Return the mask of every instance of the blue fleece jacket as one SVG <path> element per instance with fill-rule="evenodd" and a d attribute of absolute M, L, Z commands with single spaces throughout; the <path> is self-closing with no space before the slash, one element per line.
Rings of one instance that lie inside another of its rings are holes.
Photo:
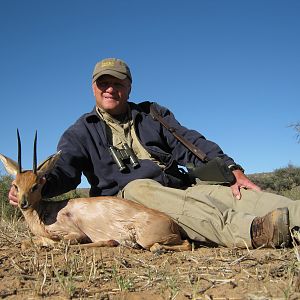
<path fill-rule="evenodd" d="M 146 178 L 155 180 L 165 186 L 181 188 L 185 185 L 181 180 L 168 174 L 164 171 L 154 162 L 150 160 L 139 160 L 140 167 L 134 169 L 129 165 L 128 171 L 120 172 L 109 152 L 108 148 L 111 146 L 106 135 L 105 123 L 100 119 L 94 107 L 92 112 L 83 115 L 71 126 L 65 131 L 60 140 L 57 149 L 62 150 L 62 154 L 55 167 L 47 176 L 47 181 L 42 192 L 44 197 L 52 197 L 66 192 L 76 188 L 81 181 L 81 175 L 84 174 L 91 186 L 90 193 L 91 196 L 109 195 L 114 195 L 132 180 Z M 157 121 L 153 119 L 149 113 L 150 102 L 144 102 L 137 104 L 128 101 L 131 108 L 133 122 L 135 131 L 140 142 L 149 153 L 158 160 L 165 164 L 167 168 L 176 163 L 183 166 L 190 162 L 199 166 L 203 163 L 197 158 L 185 147 L 167 130 Z M 202 135 L 194 130 L 190 130 L 182 126 L 168 109 L 153 102 L 153 104 L 168 124 L 176 129 L 176 132 L 183 136 L 207 154 L 208 158 L 221 157 L 227 165 L 234 164 L 233 159 L 226 155 L 217 144 L 208 140 Z"/>

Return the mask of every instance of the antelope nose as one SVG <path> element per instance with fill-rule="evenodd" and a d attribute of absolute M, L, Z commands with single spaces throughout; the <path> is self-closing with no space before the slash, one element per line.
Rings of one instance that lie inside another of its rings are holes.
<path fill-rule="evenodd" d="M 28 202 L 27 197 L 23 196 L 21 200 L 21 201 L 20 205 L 21 209 L 27 209 L 29 207 L 29 203 Z"/>

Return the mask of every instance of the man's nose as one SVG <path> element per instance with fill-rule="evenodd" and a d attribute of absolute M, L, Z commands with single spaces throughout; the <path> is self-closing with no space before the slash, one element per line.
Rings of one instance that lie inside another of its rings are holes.
<path fill-rule="evenodd" d="M 114 89 L 113 85 L 109 85 L 106 90 L 106 91 L 110 93 L 114 91 Z"/>

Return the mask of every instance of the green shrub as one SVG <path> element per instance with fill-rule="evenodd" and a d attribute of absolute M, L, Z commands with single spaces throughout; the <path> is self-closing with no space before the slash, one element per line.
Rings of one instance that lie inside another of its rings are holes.
<path fill-rule="evenodd" d="M 12 180 L 13 182 L 13 177 L 9 175 L 1 175 L 0 173 L 0 215 L 1 219 L 11 219 L 20 217 L 21 215 L 20 211 L 14 207 L 9 203 L 8 197 L 8 193 L 10 189 L 11 185 Z"/>
<path fill-rule="evenodd" d="M 296 186 L 289 190 L 281 191 L 280 194 L 293 200 L 300 200 L 300 186 Z"/>
<path fill-rule="evenodd" d="M 249 175 L 250 179 L 264 190 L 279 193 L 290 190 L 300 185 L 300 168 L 292 165 L 288 165 L 287 167 L 278 169 L 271 173 L 266 173 Z"/>

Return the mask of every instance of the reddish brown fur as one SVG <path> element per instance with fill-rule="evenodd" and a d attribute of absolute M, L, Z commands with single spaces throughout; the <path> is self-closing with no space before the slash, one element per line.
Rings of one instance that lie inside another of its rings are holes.
<path fill-rule="evenodd" d="M 39 238 L 40 244 L 51 244 L 55 241 L 64 239 L 79 243 L 83 243 L 87 246 L 115 246 L 118 244 L 124 244 L 130 246 L 134 246 L 139 245 L 146 249 L 156 251 L 163 248 L 176 251 L 188 250 L 192 248 L 188 242 L 181 239 L 178 225 L 169 217 L 163 213 L 143 206 L 143 205 L 127 200 L 114 197 L 105 197 L 81 198 L 57 202 L 41 201 L 41 190 L 44 183 L 43 174 L 53 165 L 52 158 L 49 158 L 49 162 L 43 164 L 36 174 L 31 171 L 26 171 L 16 174 L 15 185 L 20 208 L 33 234 Z M 1 155 L 0 157 L 7 169 L 15 171 L 16 166 L 7 158 Z"/>

